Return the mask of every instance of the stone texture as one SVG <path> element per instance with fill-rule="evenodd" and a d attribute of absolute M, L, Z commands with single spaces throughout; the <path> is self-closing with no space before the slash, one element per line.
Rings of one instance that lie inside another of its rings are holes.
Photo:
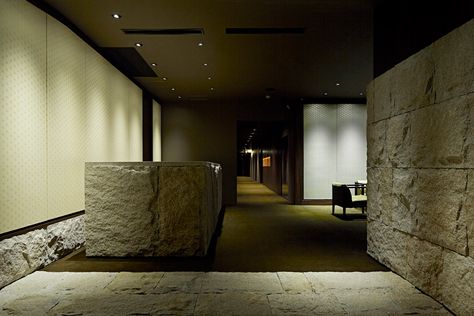
<path fill-rule="evenodd" d="M 388 159 L 387 150 L 385 144 L 387 125 L 386 120 L 378 122 L 371 124 L 369 124 L 367 128 L 367 148 L 368 146 L 367 155 L 367 167 L 382 167 L 388 165 Z"/>
<path fill-rule="evenodd" d="M 443 252 L 442 271 L 439 275 L 439 295 L 441 302 L 457 313 L 459 315 L 474 315 L 474 260 L 473 258 L 461 256 L 454 252 L 447 250 Z"/>
<path fill-rule="evenodd" d="M 411 165 L 414 167 L 446 167 L 453 168 L 462 167 L 464 162 L 464 147 L 468 126 L 469 117 L 466 97 L 460 97 L 458 98 L 449 100 L 442 103 L 420 109 L 412 113 L 411 126 L 411 147 L 410 154 L 412 158 Z"/>
<path fill-rule="evenodd" d="M 466 99 L 466 105 L 468 109 L 469 117 L 467 125 L 468 126 L 467 133 L 464 146 L 464 167 L 474 169 L 474 93 L 470 93 L 472 94 L 467 95 L 465 101 Z"/>
<path fill-rule="evenodd" d="M 293 294 L 273 294 L 268 296 L 268 298 L 271 308 L 272 315 L 346 315 L 344 310 L 333 293 L 327 293 L 323 294 L 301 294 L 297 295 Z"/>
<path fill-rule="evenodd" d="M 468 253 L 471 258 L 474 258 L 474 170 L 470 170 L 468 173 L 468 182 L 465 193 L 466 197 L 464 202 L 463 209 L 465 210 L 467 231 L 466 232 L 467 235 Z"/>
<path fill-rule="evenodd" d="M 43 267 L 77 249 L 84 244 L 83 221 L 83 215 L 50 225 L 44 229 L 40 229 L 0 241 L 0 288 L 34 271 Z"/>
<path fill-rule="evenodd" d="M 241 291 L 267 294 L 274 293 L 282 293 L 284 292 L 278 277 L 275 273 L 246 273 L 238 272 L 222 273 L 210 272 L 204 280 L 202 288 L 202 291 L 206 293 L 219 293 L 229 291 Z"/>
<path fill-rule="evenodd" d="M 429 46 L 396 65 L 393 70 L 388 72 L 392 74 L 391 83 L 391 95 L 394 107 L 393 114 L 395 115 L 411 111 L 420 107 L 433 104 L 435 99 L 434 86 L 435 67 L 432 52 L 431 46 Z"/>
<path fill-rule="evenodd" d="M 367 124 L 369 125 L 374 122 L 374 83 L 373 81 L 369 83 L 366 90 L 367 108 Z"/>
<path fill-rule="evenodd" d="M 386 143 L 386 150 L 391 167 L 411 167 L 411 140 L 412 136 L 411 129 L 411 113 L 403 114 L 393 117 L 387 122 Z"/>
<path fill-rule="evenodd" d="M 462 26 L 451 32 L 440 39 L 433 44 L 433 56 L 435 61 L 436 73 L 434 82 L 437 102 L 469 93 L 474 91 L 474 20 L 472 19 Z"/>
<path fill-rule="evenodd" d="M 194 315 L 220 315 L 224 316 L 233 315 L 247 315 L 251 316 L 258 315 L 272 315 L 270 307 L 266 295 L 253 293 L 244 293 L 228 292 L 230 293 L 208 294 L 200 294 L 195 309 Z"/>
<path fill-rule="evenodd" d="M 282 287 L 285 292 L 289 294 L 306 293 L 312 293 L 312 288 L 310 283 L 306 277 L 303 273 L 295 272 L 278 272 L 278 277 L 280 281 Z"/>
<path fill-rule="evenodd" d="M 391 209 L 391 217 L 393 227 L 405 232 L 410 233 L 416 229 L 415 217 L 414 213 L 416 212 L 415 198 L 414 196 L 416 187 L 415 186 L 418 174 L 415 169 L 393 169 L 393 206 Z M 373 179 L 377 181 L 381 183 L 381 179 Z"/>
<path fill-rule="evenodd" d="M 221 208 L 221 169 L 219 165 L 206 162 L 187 162 L 181 163 L 161 162 L 147 162 L 143 163 L 86 163 L 85 185 L 86 189 L 86 255 L 91 256 L 205 256 L 212 236 L 216 228 L 218 215 Z"/>
<path fill-rule="evenodd" d="M 393 78 L 394 74 L 390 71 L 388 71 L 373 80 L 374 84 L 374 121 L 378 121 L 386 119 L 392 116 L 394 109 L 394 99 L 392 95 Z"/>
<path fill-rule="evenodd" d="M 15 315 L 344 315 L 351 314 L 395 315 L 410 314 L 444 315 L 448 312 L 432 299 L 418 291 L 406 281 L 390 272 L 366 273 L 291 273 L 287 272 L 269 273 L 227 273 L 215 272 L 211 273 L 195 272 L 107 273 L 64 273 L 36 272 L 0 290 L 0 314 Z M 284 293 L 280 287 L 274 286 L 275 280 L 281 280 L 282 276 L 287 279 L 291 289 L 304 288 L 303 293 Z M 199 280 L 208 280 L 217 285 L 217 292 L 210 292 L 199 284 Z M 306 291 L 309 281 L 303 282 L 301 276 L 310 277 L 320 293 Z M 162 289 L 175 289 L 164 293 L 153 292 L 152 286 L 157 282 Z M 185 290 L 182 285 L 191 283 Z M 259 287 L 259 282 L 265 285 Z"/>
<path fill-rule="evenodd" d="M 392 174 L 393 170 L 390 168 L 368 168 L 367 171 L 368 180 L 367 191 L 368 198 L 367 207 L 367 213 L 369 218 L 378 219 L 387 224 L 391 222 L 392 211 L 394 203 L 394 198 L 392 192 Z"/>

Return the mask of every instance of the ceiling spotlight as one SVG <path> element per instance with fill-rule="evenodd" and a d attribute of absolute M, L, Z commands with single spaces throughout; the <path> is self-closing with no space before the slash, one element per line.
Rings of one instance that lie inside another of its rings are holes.
<path fill-rule="evenodd" d="M 113 16 L 112 17 L 115 19 L 120 19 L 121 17 L 122 16 L 116 13 L 115 13 L 111 15 Z"/>
<path fill-rule="evenodd" d="M 138 42 L 134 44 L 136 45 L 134 46 L 138 47 L 142 47 L 144 45 L 142 43 Z"/>
<path fill-rule="evenodd" d="M 210 80 L 213 78 L 211 77 L 206 78 L 209 80 Z"/>
<path fill-rule="evenodd" d="M 151 66 L 156 67 L 158 65 L 155 63 L 151 63 Z"/>
<path fill-rule="evenodd" d="M 175 88 L 171 88 L 171 91 L 175 91 Z"/>
<path fill-rule="evenodd" d="M 209 89 L 212 91 L 214 91 L 214 88 L 212 87 Z"/>
<path fill-rule="evenodd" d="M 167 77 L 163 77 L 162 80 L 165 81 L 167 80 Z"/>
<path fill-rule="evenodd" d="M 300 101 L 303 101 L 304 99 L 305 98 L 300 98 Z"/>
<path fill-rule="evenodd" d="M 341 84 L 340 83 L 336 83 L 336 86 L 340 86 Z"/>
<path fill-rule="evenodd" d="M 363 93 L 361 92 L 358 94 L 361 96 L 363 96 Z"/>
<path fill-rule="evenodd" d="M 256 128 L 253 128 L 253 131 L 256 131 Z"/>
<path fill-rule="evenodd" d="M 201 42 L 199 42 L 198 45 L 199 47 L 203 47 L 201 46 L 205 45 Z"/>
<path fill-rule="evenodd" d="M 206 63 L 204 63 L 203 66 L 207 67 L 209 65 Z"/>
<path fill-rule="evenodd" d="M 323 95 L 327 96 L 329 94 L 326 92 L 324 92 Z"/>
<path fill-rule="evenodd" d="M 179 96 L 178 95 L 178 99 L 181 99 L 183 97 Z"/>
<path fill-rule="evenodd" d="M 272 97 L 269 95 L 265 95 L 266 100 L 267 99 L 270 99 Z"/>

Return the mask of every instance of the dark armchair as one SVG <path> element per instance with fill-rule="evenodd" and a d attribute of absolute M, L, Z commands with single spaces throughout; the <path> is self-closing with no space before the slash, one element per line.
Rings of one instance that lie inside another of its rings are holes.
<path fill-rule="evenodd" d="M 333 183 L 332 186 L 332 215 L 335 211 L 335 204 L 343 208 L 343 214 L 346 215 L 346 208 L 355 208 L 359 207 L 362 208 L 362 214 L 367 206 L 367 196 L 362 194 L 358 195 L 352 195 L 350 189 L 352 188 L 356 189 L 356 185 L 349 184 Z"/>

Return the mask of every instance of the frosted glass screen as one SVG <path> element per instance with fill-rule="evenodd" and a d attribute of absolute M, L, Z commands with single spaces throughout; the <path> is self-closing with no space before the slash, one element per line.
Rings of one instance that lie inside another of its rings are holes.
<path fill-rule="evenodd" d="M 332 191 L 331 184 L 335 182 L 353 183 L 357 180 L 366 178 L 366 106 L 358 104 L 306 104 L 303 109 L 304 135 L 304 199 L 331 199 Z"/>

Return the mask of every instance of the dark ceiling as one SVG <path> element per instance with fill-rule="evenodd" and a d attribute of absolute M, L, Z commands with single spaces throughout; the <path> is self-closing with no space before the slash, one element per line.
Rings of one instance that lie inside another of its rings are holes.
<path fill-rule="evenodd" d="M 47 0 L 45 1 L 72 22 L 98 46 L 105 48 L 134 48 L 158 77 L 134 77 L 162 102 L 200 99 L 269 98 L 359 98 L 364 95 L 366 86 L 372 78 L 373 52 L 372 41 L 372 0 L 157 0 Z M 120 13 L 121 19 L 113 19 L 112 13 Z M 137 42 L 143 43 L 143 47 L 135 48 Z"/>

